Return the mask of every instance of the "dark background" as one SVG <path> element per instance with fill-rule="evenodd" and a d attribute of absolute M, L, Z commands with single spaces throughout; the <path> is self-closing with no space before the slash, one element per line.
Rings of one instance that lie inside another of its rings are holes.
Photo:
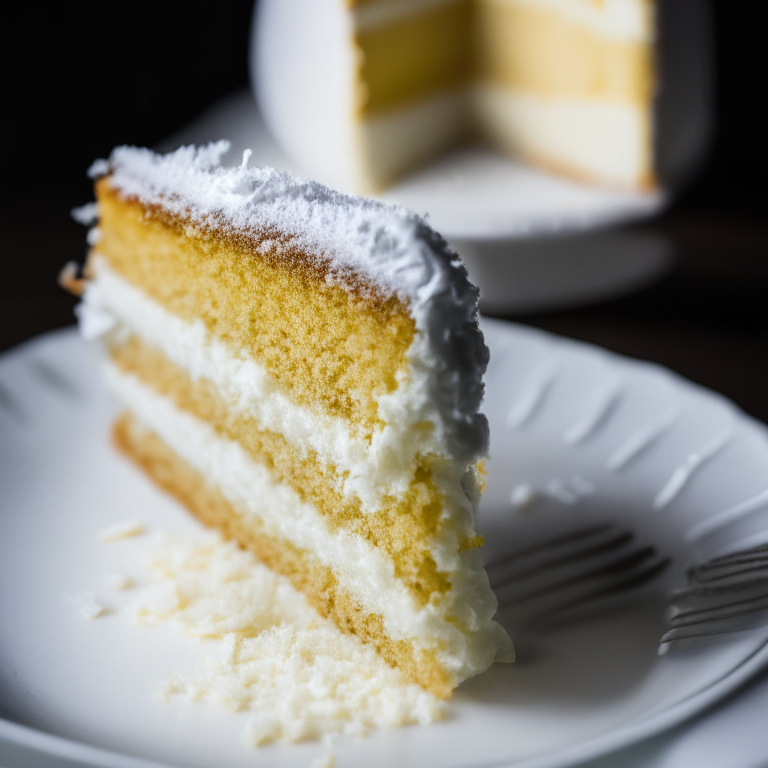
<path fill-rule="evenodd" d="M 85 171 L 94 158 L 107 156 L 113 146 L 123 143 L 152 146 L 176 131 L 220 97 L 248 84 L 247 52 L 252 2 L 213 3 L 203 12 L 192 12 L 189 4 L 140 2 L 93 5 L 66 3 L 26 3 L 4 12 L 3 70 L 5 74 L 2 203 L 0 208 L 3 278 L 0 282 L 0 351 L 50 329 L 71 323 L 75 300 L 58 289 L 54 276 L 66 261 L 83 259 L 85 230 L 70 220 L 68 210 L 93 198 Z M 659 362 L 700 383 L 720 391 L 756 417 L 768 422 L 768 135 L 765 28 L 758 0 L 717 0 L 713 3 L 717 54 L 717 126 L 710 158 L 693 186 L 654 224 L 674 241 L 678 258 L 670 274 L 634 295 L 580 309 L 514 318 L 564 335 L 595 342 L 622 353 Z"/>

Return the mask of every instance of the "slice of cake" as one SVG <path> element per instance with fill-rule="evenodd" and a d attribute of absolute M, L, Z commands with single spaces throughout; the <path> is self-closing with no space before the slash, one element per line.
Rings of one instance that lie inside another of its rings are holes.
<path fill-rule="evenodd" d="M 421 217 L 401 208 L 336 193 L 323 186 L 270 169 L 224 168 L 218 162 L 229 145 L 223 142 L 202 148 L 186 147 L 166 156 L 124 146 L 94 165 L 99 224 L 87 265 L 81 320 L 86 334 L 101 335 L 107 351 L 106 380 L 125 408 L 113 431 L 118 446 L 207 525 L 215 526 L 293 582 L 322 614 L 376 647 L 382 656 L 428 690 L 445 698 L 460 681 L 484 670 L 496 659 L 511 659 L 511 642 L 493 617 L 497 605 L 481 563 L 475 514 L 488 444 L 488 423 L 479 411 L 488 352 L 477 324 L 477 295 L 459 258 Z"/>
<path fill-rule="evenodd" d="M 655 83 L 655 0 L 261 0 L 255 39 L 254 77 L 262 114 L 274 136 L 311 175 L 340 188 L 364 192 L 380 190 L 420 164 L 465 141 L 478 139 L 538 165 L 585 181 L 626 188 L 646 188 L 654 186 L 653 114 Z"/>

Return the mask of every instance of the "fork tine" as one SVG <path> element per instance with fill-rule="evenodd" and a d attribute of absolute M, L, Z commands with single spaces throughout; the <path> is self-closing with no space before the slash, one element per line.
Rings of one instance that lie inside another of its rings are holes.
<path fill-rule="evenodd" d="M 506 605 L 516 605 L 586 581 L 622 573 L 644 562 L 655 555 L 655 550 L 651 547 L 645 547 L 601 566 L 594 568 L 572 577 L 546 586 L 535 589 L 513 599 L 511 603 L 507 602 Z"/>
<path fill-rule="evenodd" d="M 632 574 L 621 580 L 604 587 L 598 587 L 591 592 L 574 600 L 564 601 L 559 605 L 546 611 L 535 615 L 524 622 L 520 628 L 532 628 L 548 626 L 558 623 L 562 623 L 583 614 L 585 610 L 597 603 L 628 593 L 649 583 L 659 576 L 669 565 L 671 561 L 668 557 L 650 565 L 639 572 Z"/>
<path fill-rule="evenodd" d="M 704 584 L 694 585 L 682 590 L 676 592 L 671 595 L 671 602 L 679 602 L 686 598 L 707 597 L 711 597 L 719 595 L 731 595 L 738 592 L 756 588 L 765 587 L 768 591 L 768 577 L 741 581 L 735 581 L 731 583 L 712 585 L 708 583 Z"/>
<path fill-rule="evenodd" d="M 635 545 L 633 532 L 619 529 L 611 522 L 580 528 L 494 559 L 486 567 L 501 610 L 512 608 L 506 622 L 518 630 L 559 619 L 564 616 L 583 613 L 584 607 L 591 611 L 595 605 L 642 586 L 652 580 L 669 565 L 669 560 L 661 560 L 654 547 Z"/>
<path fill-rule="evenodd" d="M 768 608 L 768 594 L 726 605 L 683 612 L 674 615 L 670 623 L 670 629 L 688 627 L 714 620 L 729 619 L 761 611 Z"/>
<path fill-rule="evenodd" d="M 588 560 L 598 555 L 619 549 L 633 540 L 633 535 L 628 532 L 621 532 L 613 535 L 610 539 L 588 544 L 586 547 L 563 554 L 554 554 L 548 559 L 534 563 L 526 568 L 515 570 L 501 577 L 489 577 L 494 588 L 501 588 L 511 583 L 518 582 L 536 575 L 540 575 L 547 571 L 575 563 L 582 560 Z M 515 562 L 511 557 L 507 565 L 513 566 L 519 566 L 521 562 Z M 546 551 L 553 547 L 537 548 L 538 553 Z M 594 530 L 593 535 L 588 537 L 584 535 L 574 540 L 578 541 L 584 538 L 594 538 Z M 608 527 L 601 529 L 601 533 L 611 529 Z M 525 554 L 532 555 L 533 551 Z"/>
<path fill-rule="evenodd" d="M 573 543 L 606 532 L 613 526 L 609 523 L 575 530 L 567 534 L 549 539 L 536 545 L 520 550 L 514 551 L 488 562 L 484 567 L 486 572 L 513 562 L 518 562 L 546 551 L 560 547 L 566 544 Z"/>
<path fill-rule="evenodd" d="M 690 569 L 688 572 L 688 577 L 700 583 L 707 583 L 758 571 L 765 570 L 768 566 L 768 556 L 757 559 L 755 558 L 738 562 L 719 564 L 715 566 L 702 567 Z"/>
<path fill-rule="evenodd" d="M 764 627 L 765 619 L 754 616 L 752 621 L 748 623 L 735 624 L 731 618 L 721 620 L 720 624 L 711 625 L 708 629 L 702 629 L 700 624 L 696 630 L 689 627 L 668 629 L 659 641 L 658 655 L 664 655 L 671 652 L 684 650 L 721 639 L 725 636 L 738 634 L 756 630 Z"/>
<path fill-rule="evenodd" d="M 719 637 L 765 626 L 768 619 L 768 544 L 718 557 L 689 569 L 687 573 L 688 585 L 671 595 L 669 608 L 670 616 L 669 627 L 660 640 L 659 654 L 692 647 Z"/>
<path fill-rule="evenodd" d="M 768 557 L 768 544 L 763 544 L 752 548 L 716 557 L 698 566 L 697 569 L 705 569 L 712 566 L 736 561 L 740 562 L 755 557 Z"/>

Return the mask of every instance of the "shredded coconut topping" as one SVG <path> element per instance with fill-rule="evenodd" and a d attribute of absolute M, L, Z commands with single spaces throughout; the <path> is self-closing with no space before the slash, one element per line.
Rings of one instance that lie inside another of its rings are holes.
<path fill-rule="evenodd" d="M 98 534 L 99 541 L 103 543 L 107 543 L 139 535 L 143 533 L 145 529 L 143 524 L 137 520 L 126 520 L 110 527 L 102 531 Z"/>
<path fill-rule="evenodd" d="M 160 205 L 172 214 L 186 218 L 199 225 L 211 222 L 245 233 L 276 227 L 298 238 L 298 245 L 330 262 L 331 272 L 340 275 L 351 270 L 377 285 L 381 290 L 418 304 L 433 297 L 436 289 L 451 290 L 459 280 L 467 287 L 466 271 L 450 269 L 460 260 L 447 244 L 432 232 L 424 218 L 402 207 L 336 192 L 314 181 L 293 179 L 289 174 L 270 168 L 248 168 L 249 151 L 245 153 L 242 165 L 230 168 L 221 167 L 220 161 L 231 145 L 225 140 L 200 147 L 184 146 L 170 154 L 158 155 L 147 149 L 126 146 L 115 148 L 108 161 L 96 161 L 89 172 L 95 176 L 111 173 L 111 184 L 124 194 L 148 204 Z M 425 239 L 425 231 L 432 233 L 432 237 Z"/>

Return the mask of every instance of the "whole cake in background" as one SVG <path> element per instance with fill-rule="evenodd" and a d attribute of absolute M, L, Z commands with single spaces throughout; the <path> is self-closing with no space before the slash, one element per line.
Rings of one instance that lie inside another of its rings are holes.
<path fill-rule="evenodd" d="M 164 157 L 143 149 L 121 147 L 95 166 L 98 223 L 86 267 L 87 282 L 80 311 L 83 334 L 101 337 L 106 350 L 105 379 L 125 409 L 113 429 L 118 446 L 205 523 L 218 528 L 292 581 L 321 613 L 374 646 L 385 659 L 432 693 L 445 698 L 462 680 L 513 656 L 510 640 L 493 618 L 497 605 L 481 563 L 475 511 L 483 482 L 482 462 L 488 450 L 488 423 L 479 411 L 488 352 L 477 324 L 477 289 L 468 282 L 462 261 L 422 218 L 402 208 L 344 195 L 271 169 L 240 167 L 225 169 L 219 163 L 226 141 L 200 148 L 184 147 Z"/>
<path fill-rule="evenodd" d="M 469 140 L 480 140 L 544 168 L 587 182 L 629 189 L 647 189 L 655 186 L 654 125 L 656 9 L 654 0 L 260 0 L 256 44 L 256 86 L 262 114 L 273 135 L 309 174 L 333 185 L 363 193 L 379 191 L 418 166 Z"/>

